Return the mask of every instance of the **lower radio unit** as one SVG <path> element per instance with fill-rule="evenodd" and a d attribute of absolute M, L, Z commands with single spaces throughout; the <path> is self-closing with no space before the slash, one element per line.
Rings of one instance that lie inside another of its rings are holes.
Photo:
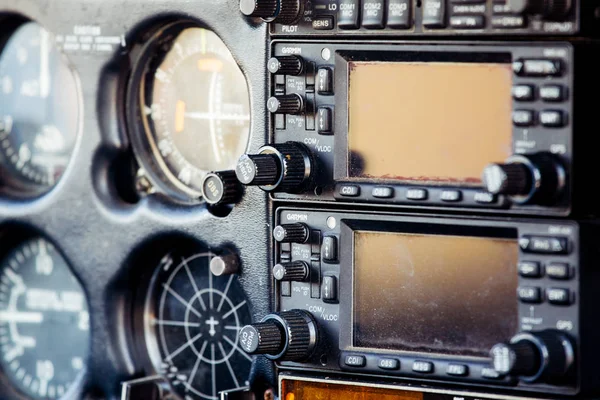
<path fill-rule="evenodd" d="M 584 240 L 594 243 L 598 237 L 592 226 L 566 221 L 498 220 L 450 218 L 330 211 L 280 209 L 276 212 L 274 277 L 278 312 L 267 316 L 259 323 L 244 327 L 240 332 L 240 347 L 250 354 L 263 354 L 277 361 L 282 369 L 310 370 L 382 377 L 440 381 L 555 394 L 574 394 L 598 385 L 598 378 L 581 374 L 599 358 L 591 343 L 599 332 L 592 304 L 583 301 L 600 288 L 599 269 L 585 263 L 589 256 L 582 251 L 597 251 L 597 244 L 583 245 Z"/>
<path fill-rule="evenodd" d="M 240 159 L 235 172 L 242 183 L 261 187 L 279 200 L 357 202 L 390 207 L 433 207 L 445 210 L 460 207 L 498 212 L 568 216 L 572 207 L 573 157 L 573 132 L 578 126 L 583 133 L 577 143 L 580 154 L 596 140 L 584 132 L 590 113 L 583 104 L 574 112 L 575 71 L 583 84 L 577 86 L 579 97 L 596 85 L 584 61 L 576 70 L 575 48 L 569 43 L 452 44 L 442 43 L 425 45 L 401 43 L 392 44 L 306 43 L 275 42 L 268 66 L 271 73 L 271 96 L 266 104 L 272 116 L 272 143 Z"/>

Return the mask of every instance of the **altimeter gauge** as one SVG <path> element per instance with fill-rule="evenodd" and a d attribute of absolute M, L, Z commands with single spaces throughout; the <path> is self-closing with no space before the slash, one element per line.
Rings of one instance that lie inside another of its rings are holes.
<path fill-rule="evenodd" d="M 33 399 L 59 399 L 67 396 L 84 372 L 89 350 L 89 315 L 86 297 L 80 284 L 71 271 L 65 260 L 52 244 L 43 238 L 36 238 L 23 243 L 9 253 L 0 264 L 0 368 L 11 384 L 20 392 Z"/>

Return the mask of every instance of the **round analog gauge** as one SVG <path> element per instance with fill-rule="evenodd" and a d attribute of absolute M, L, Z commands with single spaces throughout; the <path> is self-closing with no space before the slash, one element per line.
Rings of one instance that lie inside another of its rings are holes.
<path fill-rule="evenodd" d="M 238 333 L 240 328 L 251 321 L 249 305 L 235 275 L 212 276 L 209 265 L 212 254 L 205 252 L 193 255 L 170 253 L 163 258 L 152 280 L 151 287 L 146 303 L 144 326 L 146 342 L 150 358 L 156 370 L 167 378 L 176 393 L 186 399 L 218 399 L 220 391 L 247 386 L 252 360 L 239 346 Z"/>
<path fill-rule="evenodd" d="M 89 349 L 89 316 L 86 298 L 82 288 L 65 261 L 52 244 L 40 237 L 22 244 L 7 255 L 0 265 L 0 366 L 3 373 L 16 389 L 33 399 L 57 399 L 67 394 L 83 373 Z"/>
<path fill-rule="evenodd" d="M 79 120 L 79 90 L 76 78 L 65 57 L 58 50 L 53 36 L 36 23 L 28 22 L 19 26 L 6 41 L 0 53 L 0 168 L 2 173 L 0 183 L 8 194 L 18 196 L 33 196 L 42 193 L 52 187 L 65 171 L 76 143 Z"/>
<path fill-rule="evenodd" d="M 168 26 L 155 34 L 142 51 L 142 56 L 134 69 L 128 95 L 129 113 L 128 117 L 137 158 L 154 185 L 173 197 L 187 202 L 200 199 L 202 191 L 202 180 L 207 172 L 233 169 L 238 158 L 246 149 L 249 137 L 250 115 L 249 93 L 245 77 L 227 47 L 214 32 L 188 23 L 178 23 Z"/>

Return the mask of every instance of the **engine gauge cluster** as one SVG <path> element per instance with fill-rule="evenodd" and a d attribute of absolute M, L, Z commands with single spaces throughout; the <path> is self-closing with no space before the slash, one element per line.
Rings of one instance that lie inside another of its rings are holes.
<path fill-rule="evenodd" d="M 58 399 L 68 395 L 73 396 L 73 389 L 84 372 L 89 350 L 90 324 L 87 300 L 80 283 L 72 273 L 66 261 L 54 246 L 45 239 L 38 237 L 23 242 L 6 255 L 0 264 L 0 370 L 17 391 L 33 399 Z"/>
<path fill-rule="evenodd" d="M 0 48 L 0 182 L 2 192 L 13 197 L 35 197 L 49 190 L 61 177 L 66 169 L 77 141 L 80 119 L 80 106 L 78 82 L 73 70 L 65 57 L 56 47 L 54 36 L 35 22 L 27 22 L 17 27 L 4 41 L 4 46 Z"/>
<path fill-rule="evenodd" d="M 226 45 L 214 32 L 190 22 L 177 22 L 160 29 L 147 41 L 135 66 L 128 86 L 127 103 L 127 116 L 131 139 L 138 162 L 154 187 L 179 202 L 198 202 L 203 196 L 203 180 L 208 172 L 233 169 L 238 158 L 246 150 L 249 137 L 250 121 L 250 107 L 248 87 L 244 75 Z"/>

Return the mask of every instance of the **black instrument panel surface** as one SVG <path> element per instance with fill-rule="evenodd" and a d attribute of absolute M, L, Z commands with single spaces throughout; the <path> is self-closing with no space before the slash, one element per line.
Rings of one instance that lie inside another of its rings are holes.
<path fill-rule="evenodd" d="M 11 18 L 15 15 L 36 21 L 57 36 L 58 43 L 70 61 L 79 78 L 83 98 L 81 138 L 63 177 L 53 189 L 43 196 L 28 201 L 0 200 L 0 228 L 10 232 L 11 226 L 25 226 L 45 236 L 59 247 L 87 292 L 90 312 L 91 346 L 84 387 L 86 395 L 104 398 L 119 398 L 121 381 L 142 375 L 126 342 L 121 312 L 125 301 L 122 274 L 126 272 L 131 251 L 144 241 L 167 233 L 178 232 L 195 239 L 215 250 L 233 242 L 243 262 L 240 283 L 253 306 L 253 320 L 269 312 L 269 291 L 250 290 L 254 287 L 270 287 L 268 271 L 269 252 L 267 248 L 256 246 L 256 242 L 268 243 L 269 226 L 266 196 L 260 191 L 249 191 L 225 218 L 210 213 L 205 206 L 180 207 L 153 195 L 134 202 L 122 197 L 111 181 L 117 161 L 127 156 L 130 150 L 123 122 L 123 106 L 124 87 L 137 39 L 143 39 L 142 33 L 149 28 L 179 18 L 196 20 L 219 35 L 229 48 L 248 81 L 251 112 L 249 151 L 254 151 L 265 142 L 264 91 L 266 84 L 263 70 L 267 47 L 266 25 L 252 25 L 251 21 L 238 17 L 238 2 L 194 1 L 61 1 L 0 0 L 0 18 Z M 262 374 L 270 377 L 269 363 L 258 361 L 252 368 L 251 379 Z M 0 398 L 7 398 L 6 388 L 0 384 Z M 238 227 L 243 224 L 245 233 L 241 236 Z M 117 286 L 123 295 L 115 295 Z"/>

